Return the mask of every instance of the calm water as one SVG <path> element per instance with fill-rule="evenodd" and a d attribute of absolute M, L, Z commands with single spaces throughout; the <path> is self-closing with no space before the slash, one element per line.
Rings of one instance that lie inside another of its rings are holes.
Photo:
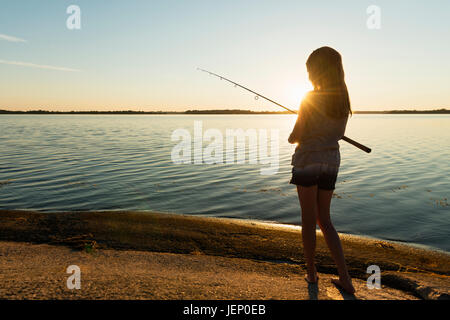
<path fill-rule="evenodd" d="M 301 224 L 299 206 L 294 186 L 288 184 L 290 177 L 290 160 L 294 147 L 286 141 L 296 117 L 284 115 L 205 116 L 65 115 L 2 115 L 0 119 L 0 209 L 31 209 L 44 211 L 134 209 L 210 216 L 246 218 L 295 224 Z M 332 216 L 338 231 L 429 246 L 450 251 L 450 177 L 450 116 L 396 115 L 355 115 L 349 122 L 346 135 L 371 147 L 374 152 L 367 154 L 341 141 L 342 162 L 332 207 Z M 279 172 L 274 175 L 260 175 L 260 169 L 269 166 L 258 164 L 214 164 L 210 165 L 174 164 L 171 159 L 172 148 L 178 143 L 170 140 L 174 129 L 185 128 L 193 134 L 195 120 L 203 121 L 203 129 L 216 128 L 224 134 L 226 129 L 279 129 Z"/>

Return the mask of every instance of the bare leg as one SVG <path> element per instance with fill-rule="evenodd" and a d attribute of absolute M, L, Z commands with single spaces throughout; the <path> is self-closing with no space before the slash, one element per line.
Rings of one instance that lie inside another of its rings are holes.
<path fill-rule="evenodd" d="M 331 221 L 330 214 L 330 205 L 333 192 L 334 191 L 318 189 L 317 195 L 318 211 L 318 223 L 321 229 L 332 256 L 337 266 L 339 275 L 339 280 L 332 280 L 335 284 L 341 287 L 346 291 L 351 294 L 355 292 L 351 279 L 349 275 L 342 248 L 340 238 Z"/>
<path fill-rule="evenodd" d="M 316 244 L 316 235 L 317 205 L 317 186 L 305 187 L 297 186 L 298 194 L 301 208 L 302 220 L 302 231 L 303 249 L 307 267 L 307 276 L 306 278 L 308 282 L 317 282 L 317 276 L 314 259 Z"/>

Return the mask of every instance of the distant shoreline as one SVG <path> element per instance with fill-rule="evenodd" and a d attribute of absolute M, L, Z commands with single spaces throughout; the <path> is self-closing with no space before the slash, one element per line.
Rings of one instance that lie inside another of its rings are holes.
<path fill-rule="evenodd" d="M 93 115 L 111 114 L 128 115 L 202 115 L 227 115 L 236 114 L 243 115 L 278 114 L 292 114 L 287 111 L 256 111 L 235 109 L 215 110 L 198 110 L 176 111 L 135 111 L 131 110 L 115 111 L 53 111 L 39 110 L 21 111 L 1 110 L 0 108 L 0 114 L 44 114 L 48 115 L 61 114 L 72 114 L 76 115 L 80 114 Z M 353 114 L 450 114 L 450 110 L 444 109 L 437 109 L 433 110 L 398 110 L 376 111 L 354 111 Z"/>

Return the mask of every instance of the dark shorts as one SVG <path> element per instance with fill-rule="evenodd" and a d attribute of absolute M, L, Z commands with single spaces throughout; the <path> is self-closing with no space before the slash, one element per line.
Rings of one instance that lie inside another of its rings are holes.
<path fill-rule="evenodd" d="M 332 165 L 324 164 L 313 164 L 302 167 L 293 167 L 292 172 L 292 178 L 290 183 L 300 186 L 307 187 L 317 185 L 319 189 L 328 190 L 334 190 L 339 168 L 340 167 Z"/>

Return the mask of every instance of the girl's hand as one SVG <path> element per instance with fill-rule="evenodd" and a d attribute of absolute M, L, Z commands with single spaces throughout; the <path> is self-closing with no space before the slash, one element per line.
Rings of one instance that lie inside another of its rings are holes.
<path fill-rule="evenodd" d="M 290 144 L 294 144 L 296 143 L 296 139 L 294 135 L 294 132 L 292 132 L 289 137 L 288 140 L 288 141 Z"/>

